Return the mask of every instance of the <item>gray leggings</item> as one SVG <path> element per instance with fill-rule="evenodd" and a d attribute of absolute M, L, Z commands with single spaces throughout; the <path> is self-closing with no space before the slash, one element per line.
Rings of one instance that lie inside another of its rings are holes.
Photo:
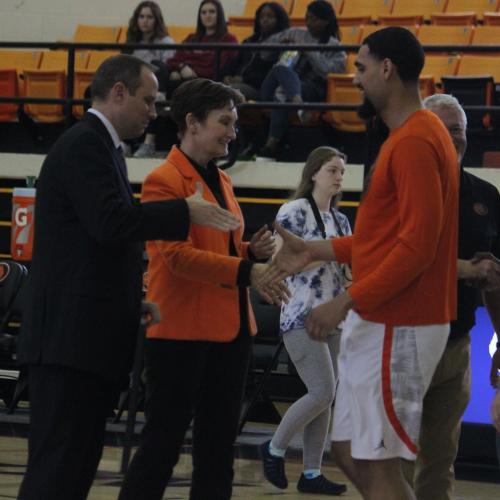
<path fill-rule="evenodd" d="M 305 329 L 297 329 L 285 333 L 283 339 L 290 358 L 294 364 L 301 379 L 307 387 L 308 393 L 291 405 L 285 414 L 272 439 L 272 445 L 279 449 L 286 449 L 294 435 L 298 432 L 303 430 L 303 458 L 304 470 L 319 469 L 321 465 L 323 452 L 328 434 L 332 403 L 334 399 L 336 384 L 335 374 L 337 367 L 336 363 L 341 333 L 337 330 L 329 336 L 327 342 L 319 342 L 310 339 Z"/>

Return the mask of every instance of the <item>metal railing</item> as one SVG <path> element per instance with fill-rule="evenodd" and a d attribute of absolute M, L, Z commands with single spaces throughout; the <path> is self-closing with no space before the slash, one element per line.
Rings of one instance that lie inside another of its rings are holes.
<path fill-rule="evenodd" d="M 37 49 L 68 50 L 65 98 L 21 97 L 0 96 L 0 103 L 35 104 L 63 104 L 67 126 L 73 122 L 72 105 L 90 104 L 90 99 L 74 98 L 75 52 L 79 50 L 118 50 L 124 52 L 131 52 L 135 49 L 165 49 L 165 44 L 119 43 L 82 43 L 60 42 L 26 42 L 0 41 L 0 49 Z M 350 52 L 357 51 L 361 45 L 290 44 L 263 44 L 253 43 L 237 44 L 215 43 L 183 43 L 181 44 L 169 44 L 167 48 L 172 49 L 200 50 L 199 49 L 215 51 L 214 71 L 213 78 L 218 80 L 220 76 L 220 57 L 222 51 L 278 51 L 289 50 L 312 51 L 343 51 Z M 242 103 L 238 107 L 248 109 L 302 109 L 324 111 L 336 110 L 343 111 L 352 111 L 357 109 L 358 104 L 345 104 L 318 102 L 307 102 L 301 103 L 260 101 L 253 103 Z M 463 45 L 428 45 L 423 47 L 426 53 L 436 52 L 441 53 L 500 53 L 500 45 L 483 46 Z M 464 106 L 465 111 L 481 111 L 495 113 L 500 113 L 500 106 Z"/>

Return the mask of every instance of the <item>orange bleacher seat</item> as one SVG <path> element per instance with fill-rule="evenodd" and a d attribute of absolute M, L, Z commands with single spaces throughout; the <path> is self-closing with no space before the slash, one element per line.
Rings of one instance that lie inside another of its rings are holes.
<path fill-rule="evenodd" d="M 25 94 L 29 97 L 46 97 L 63 98 L 66 92 L 65 85 L 68 60 L 68 52 L 62 51 L 43 51 L 39 69 L 36 70 L 24 71 L 25 79 Z M 48 123 L 62 121 L 64 117 L 62 105 L 26 104 L 24 108 L 26 113 L 36 121 Z M 79 51 L 75 53 L 75 72 L 86 69 L 89 57 L 88 52 Z"/>
<path fill-rule="evenodd" d="M 362 94 L 358 87 L 354 85 L 353 80 L 354 74 L 336 74 L 332 73 L 328 75 L 327 84 L 327 95 L 326 102 L 338 104 L 361 104 L 362 100 Z M 351 132 L 364 132 L 366 128 L 365 122 L 359 118 L 356 111 L 341 111 L 333 110 L 324 113 L 324 119 L 335 128 L 342 131 Z"/>
<path fill-rule="evenodd" d="M 379 16 L 379 24 L 386 26 L 402 26 L 406 27 L 411 26 L 415 26 L 423 24 L 423 15 L 392 15 L 388 16 Z"/>
<path fill-rule="evenodd" d="M 474 28 L 469 26 L 444 26 L 422 25 L 418 32 L 418 39 L 422 45 L 468 45 L 470 44 Z"/>
<path fill-rule="evenodd" d="M 192 26 L 172 25 L 168 27 L 169 36 L 173 39 L 175 43 L 182 43 L 186 38 L 189 34 L 195 33 L 196 27 Z"/>
<path fill-rule="evenodd" d="M 118 43 L 126 43 L 127 36 L 128 30 L 128 26 L 124 26 L 126 25 L 120 27 L 120 30 L 118 38 Z"/>
<path fill-rule="evenodd" d="M 420 93 L 422 100 L 428 96 L 433 95 L 436 91 L 436 87 L 434 77 L 430 75 L 420 75 L 419 80 L 419 87 Z"/>
<path fill-rule="evenodd" d="M 349 53 L 347 54 L 346 63 L 346 74 L 354 74 L 356 71 L 355 63 L 357 55 L 356 53 Z"/>
<path fill-rule="evenodd" d="M 495 26 L 490 25 L 486 26 L 477 26 L 472 37 L 471 44 L 474 45 L 484 46 L 493 45 L 500 45 L 500 26 Z"/>
<path fill-rule="evenodd" d="M 378 24 L 380 25 L 366 25 L 363 27 L 363 31 L 360 42 L 361 44 L 364 39 L 365 38 L 372 33 L 387 27 L 382 25 Z"/>
<path fill-rule="evenodd" d="M 454 13 L 467 12 L 471 11 L 475 13 L 477 17 L 481 20 L 484 12 L 487 11 L 498 11 L 499 1 L 497 0 L 448 0 L 444 12 L 449 13 Z"/>
<path fill-rule="evenodd" d="M 471 10 L 466 12 L 446 13 L 437 13 L 431 15 L 431 23 L 435 25 L 456 25 L 460 26 L 471 25 L 476 25 L 477 21 L 477 14 Z"/>
<path fill-rule="evenodd" d="M 113 43 L 117 42 L 120 34 L 120 27 L 102 26 L 79 24 L 76 29 L 73 38 L 74 42 Z"/>
<path fill-rule="evenodd" d="M 495 82 L 496 83 L 500 83 L 500 58 L 497 56 L 489 56 L 469 55 L 465 54 L 460 59 L 457 72 L 457 76 L 492 76 Z"/>
<path fill-rule="evenodd" d="M 301 26 L 305 25 L 305 18 L 307 7 L 311 2 L 311 0 L 293 0 L 293 4 L 289 13 L 290 17 L 290 24 L 293 26 Z M 341 10 L 342 6 L 344 0 L 328 0 L 332 5 L 338 17 Z"/>
<path fill-rule="evenodd" d="M 483 24 L 486 25 L 492 25 L 496 26 L 500 25 L 500 12 L 484 12 L 483 15 Z"/>
<path fill-rule="evenodd" d="M 425 63 L 420 76 L 432 76 L 436 84 L 440 84 L 443 76 L 455 76 L 456 74 L 459 62 L 459 57 L 455 55 L 443 55 L 427 54 L 425 58 Z"/>
<path fill-rule="evenodd" d="M 24 71 L 25 79 L 26 96 L 31 97 L 46 97 L 63 98 L 65 94 L 65 74 L 61 71 Z M 25 104 L 24 107 L 26 113 L 36 121 L 47 123 L 59 122 L 64 119 L 63 106 L 58 104 Z"/>
<path fill-rule="evenodd" d="M 85 91 L 90 85 L 95 72 L 102 62 L 108 58 L 119 54 L 119 51 L 90 51 L 86 68 L 76 70 L 74 76 L 74 98 L 84 98 Z M 73 108 L 73 115 L 78 118 L 83 117 L 84 109 L 82 105 L 75 105 Z"/>
<path fill-rule="evenodd" d="M 19 97 L 18 78 L 16 69 L 12 68 L 13 69 L 0 69 L 0 95 L 4 97 Z M 0 104 L 0 122 L 7 122 L 15 119 L 17 114 L 18 104 L 14 103 L 7 103 L 3 104 Z"/>
<path fill-rule="evenodd" d="M 253 26 L 255 17 L 256 10 L 260 7 L 261 4 L 268 0 L 246 0 L 243 14 L 240 16 L 229 16 L 228 21 L 230 26 Z M 282 5 L 289 15 L 292 7 L 293 0 L 273 0 Z"/>
<path fill-rule="evenodd" d="M 368 16 L 373 20 L 377 20 L 379 16 L 385 16 L 390 14 L 392 9 L 393 0 L 344 0 L 341 12 L 339 17 L 344 19 L 348 18 Z"/>
<path fill-rule="evenodd" d="M 374 19 L 369 15 L 363 15 L 361 16 L 348 16 L 344 17 L 338 16 L 338 22 L 340 27 L 354 26 L 363 25 L 372 25 Z"/>
<path fill-rule="evenodd" d="M 443 12 L 447 0 L 394 0 L 393 9 L 392 7 L 391 15 L 396 16 L 423 16 L 425 20 L 428 20 L 433 13 Z"/>
<path fill-rule="evenodd" d="M 364 26 L 363 33 L 361 38 L 361 42 L 362 42 L 364 38 L 365 38 L 372 33 L 385 28 L 388 26 L 378 24 L 380 25 L 372 25 Z M 418 31 L 418 26 L 415 25 L 411 26 L 402 26 L 408 29 L 416 36 Z"/>
<path fill-rule="evenodd" d="M 253 26 L 247 26 L 239 25 L 237 26 L 229 26 L 228 31 L 236 37 L 239 43 L 240 43 L 245 39 L 249 37 L 253 34 Z"/>
<path fill-rule="evenodd" d="M 92 71 L 95 72 L 102 62 L 108 58 L 116 55 L 120 54 L 120 51 L 114 51 L 106 50 L 100 51 L 94 50 L 89 52 L 89 56 L 87 65 L 85 69 L 88 71 Z"/>
<path fill-rule="evenodd" d="M 345 26 L 341 27 L 341 43 L 345 45 L 355 45 L 360 43 L 363 32 L 363 25 L 354 25 L 352 26 Z"/>
<path fill-rule="evenodd" d="M 17 74 L 18 82 L 18 90 L 20 95 L 24 95 L 24 88 L 23 69 L 27 69 L 31 70 L 39 67 L 42 55 L 42 51 L 28 51 L 6 50 L 0 50 L 0 69 L 15 69 Z"/>

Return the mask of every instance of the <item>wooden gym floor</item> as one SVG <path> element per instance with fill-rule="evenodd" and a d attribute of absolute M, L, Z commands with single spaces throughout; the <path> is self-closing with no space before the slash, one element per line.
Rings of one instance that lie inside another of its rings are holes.
<path fill-rule="evenodd" d="M 259 444 L 270 438 L 274 427 L 269 425 L 249 423 L 237 441 L 233 498 L 250 500 L 269 499 L 292 500 L 301 500 L 312 496 L 298 493 L 295 486 L 302 469 L 300 457 L 300 440 L 294 441 L 286 465 L 286 469 L 290 484 L 287 490 L 277 490 L 263 478 L 258 452 Z M 27 454 L 27 411 L 22 409 L 17 411 L 14 417 L 5 415 L 5 409 L 0 406 L 0 499 L 15 499 L 24 473 Z M 89 500 L 115 500 L 118 494 L 122 477 L 119 472 L 121 457 L 121 433 L 119 428 L 110 426 L 103 456 L 96 479 L 89 496 Z M 164 499 L 177 500 L 188 499 L 191 468 L 189 443 L 185 445 L 179 464 L 175 469 L 173 481 L 166 491 Z M 500 496 L 500 484 L 471 481 L 456 481 L 455 500 L 498 500 Z M 324 474 L 330 479 L 348 484 L 348 492 L 341 497 L 347 500 L 357 500 L 362 498 L 341 472 L 327 460 L 323 467 Z M 331 498 L 327 496 L 313 495 L 316 500 Z"/>

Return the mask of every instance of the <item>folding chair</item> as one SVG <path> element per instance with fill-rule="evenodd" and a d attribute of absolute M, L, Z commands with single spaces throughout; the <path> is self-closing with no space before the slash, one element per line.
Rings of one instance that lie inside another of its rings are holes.
<path fill-rule="evenodd" d="M 129 388 L 121 394 L 117 415 L 116 415 L 113 422 L 118 422 L 125 408 L 128 409 L 123 446 L 120 470 L 122 474 L 126 473 L 129 465 L 137 413 L 141 397 L 142 380 L 141 378 L 144 366 L 144 346 L 146 335 L 146 330 L 149 324 L 149 320 L 147 316 L 148 311 L 148 307 L 143 303 L 141 307 L 141 316 L 137 336 L 132 370 L 130 374 Z M 148 282 L 148 274 L 146 270 L 143 274 L 143 291 L 144 297 L 147 290 Z M 143 264 L 144 270 L 147 266 L 147 257 L 144 251 L 143 258 Z"/>
<path fill-rule="evenodd" d="M 129 387 L 124 400 L 122 395 L 120 404 L 124 407 L 128 400 L 128 410 L 123 445 L 121 465 L 120 470 L 122 474 L 126 473 L 129 465 L 137 413 L 139 405 L 141 385 L 141 377 L 144 365 L 144 347 L 146 332 L 147 320 L 142 316 L 137 336 L 136 347 L 130 381 Z"/>
<path fill-rule="evenodd" d="M 17 380 L 14 390 L 6 392 L 2 398 L 8 406 L 10 413 L 15 408 L 23 391 L 26 386 L 19 373 L 17 362 L 17 337 L 9 331 L 9 322 L 14 318 L 19 319 L 23 311 L 25 299 L 25 285 L 28 274 L 26 266 L 17 262 L 6 260 L 1 260 L 0 266 L 0 366 L 3 370 L 2 377 L 9 380 Z"/>
<path fill-rule="evenodd" d="M 251 290 L 250 296 L 257 323 L 258 332 L 254 342 L 253 351 L 253 366 L 251 367 L 249 375 L 255 375 L 260 378 L 258 384 L 244 403 L 241 414 L 239 428 L 240 434 L 252 411 L 256 408 L 257 403 L 261 398 L 266 406 L 266 417 L 276 423 L 280 422 L 281 418 L 265 390 L 266 383 L 278 365 L 279 359 L 284 347 L 284 344 L 279 334 L 279 328 L 280 308 L 263 302 L 255 291 Z"/>

